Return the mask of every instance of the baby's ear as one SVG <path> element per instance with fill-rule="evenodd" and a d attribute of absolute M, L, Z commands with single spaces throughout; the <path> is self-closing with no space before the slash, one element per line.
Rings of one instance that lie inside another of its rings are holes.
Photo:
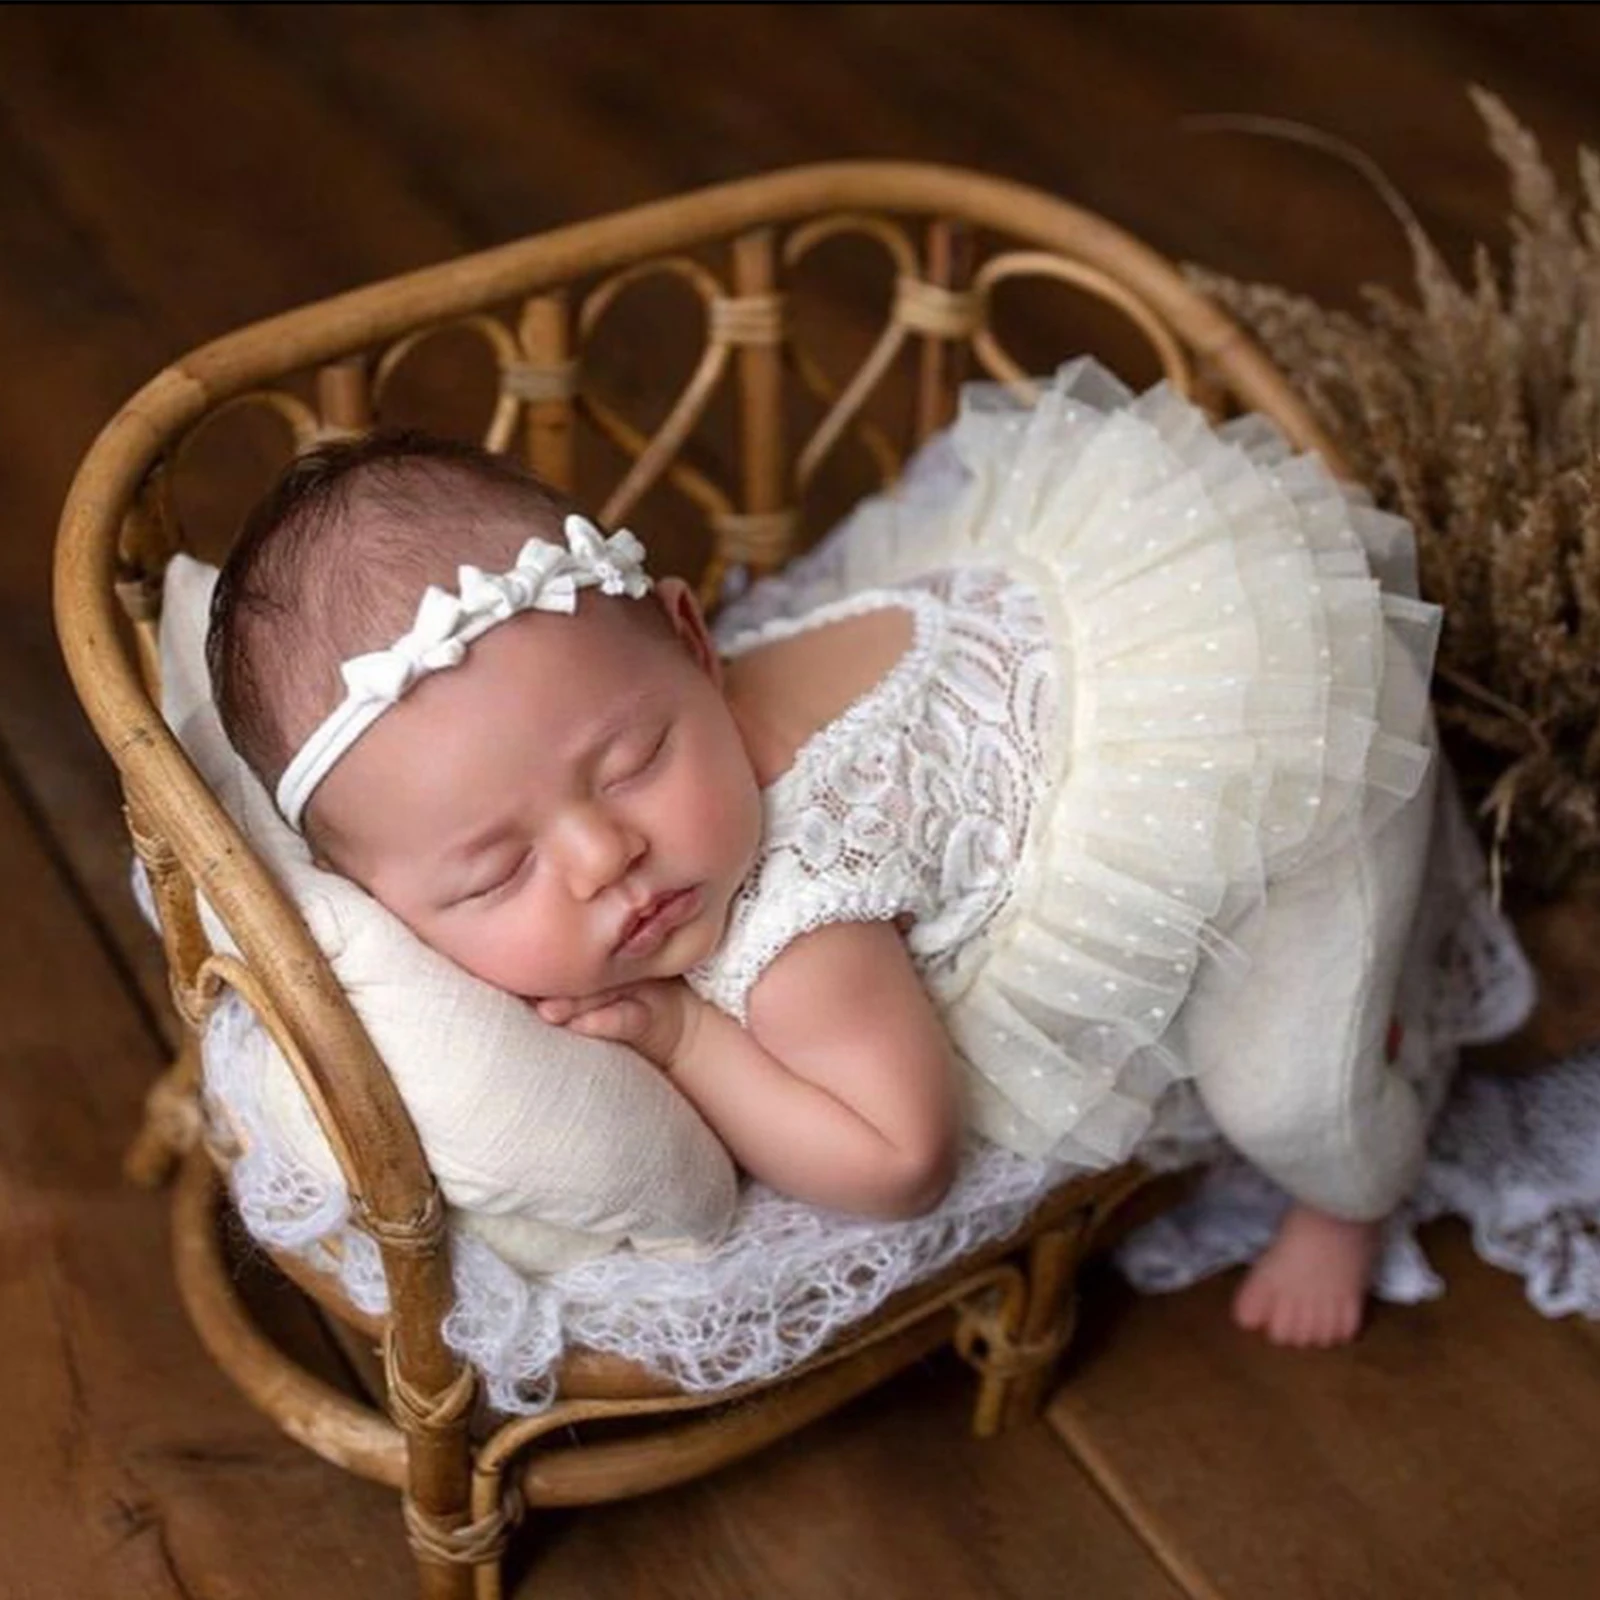
<path fill-rule="evenodd" d="M 710 634 L 705 618 L 692 587 L 677 577 L 665 577 L 654 582 L 653 594 L 674 633 L 696 663 L 719 688 L 722 683 L 722 662 Z"/>

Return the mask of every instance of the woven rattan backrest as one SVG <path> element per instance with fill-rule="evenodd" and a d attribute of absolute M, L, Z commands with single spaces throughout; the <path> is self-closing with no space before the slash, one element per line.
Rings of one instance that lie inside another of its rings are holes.
<path fill-rule="evenodd" d="M 597 507 L 608 524 L 630 516 L 646 495 L 670 488 L 697 509 L 714 540 L 703 583 L 713 591 L 730 563 L 776 566 L 804 542 L 806 493 L 837 451 L 865 448 L 886 479 L 911 444 L 948 418 L 963 376 L 1025 381 L 996 333 L 992 311 L 998 286 L 1024 276 L 1058 281 L 1111 305 L 1146 339 L 1161 371 L 1208 403 L 1230 402 L 1273 415 L 1298 444 L 1326 448 L 1299 402 L 1257 350 L 1162 258 L 1098 218 L 1032 190 L 966 173 L 911 165 L 844 163 L 747 180 L 565 228 L 331 299 L 213 341 L 159 374 L 115 416 L 82 464 L 63 515 L 57 561 L 57 627 L 81 699 L 121 775 L 134 842 L 151 871 L 178 1008 L 196 1024 L 224 986 L 234 986 L 264 1019 L 295 1068 L 345 1170 L 358 1211 L 383 1244 L 394 1305 L 411 1304 L 417 1351 L 449 1368 L 434 1331 L 450 1290 L 439 1256 L 439 1200 L 411 1126 L 375 1052 L 300 920 L 181 753 L 155 707 L 156 615 L 164 562 L 185 543 L 172 492 L 192 440 L 223 412 L 264 406 L 284 421 L 293 448 L 382 420 L 391 387 L 423 344 L 449 328 L 480 342 L 492 358 L 497 388 L 484 442 L 520 454 L 555 484 L 569 487 L 583 430 L 604 435 L 624 464 Z M 647 279 L 671 278 L 699 302 L 703 347 L 679 395 L 648 433 L 590 381 L 584 354 L 621 301 Z M 838 381 L 794 335 L 790 285 L 818 250 L 843 233 L 866 241 L 889 261 L 894 286 L 887 316 L 854 376 Z M 697 425 L 732 396 L 737 446 L 721 472 L 694 448 Z M 877 396 L 909 371 L 909 426 L 897 441 L 871 415 Z M 197 889 L 227 922 L 242 956 L 212 955 L 194 914 Z"/>

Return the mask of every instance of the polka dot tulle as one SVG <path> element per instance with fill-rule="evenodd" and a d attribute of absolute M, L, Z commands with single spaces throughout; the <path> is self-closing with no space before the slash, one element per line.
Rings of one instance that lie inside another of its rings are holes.
<path fill-rule="evenodd" d="M 769 794 L 766 843 L 719 952 L 690 979 L 736 1017 L 764 968 L 796 936 L 833 921 L 898 918 L 965 1064 L 974 1127 L 1016 1152 L 1096 1169 L 1127 1156 L 1149 1125 L 1153 1104 L 1188 1065 L 1163 1039 L 1204 968 L 1242 966 L 1227 930 L 1278 881 L 1352 846 L 1418 792 L 1430 761 L 1426 694 L 1439 613 L 1416 599 L 1409 529 L 1365 505 L 1258 418 L 1217 429 L 1166 386 L 1134 398 L 1096 367 L 1067 368 L 1033 407 L 1016 406 L 994 389 L 971 389 L 942 455 L 902 492 L 866 503 L 820 554 L 733 607 L 722 641 L 732 653 L 874 607 L 903 606 L 915 617 L 914 644 L 879 686 L 808 743 Z"/>

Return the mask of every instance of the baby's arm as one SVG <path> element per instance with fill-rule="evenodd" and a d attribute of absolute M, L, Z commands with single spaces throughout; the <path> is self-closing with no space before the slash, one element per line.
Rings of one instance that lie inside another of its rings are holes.
<path fill-rule="evenodd" d="M 838 1210 L 885 1217 L 914 1216 L 937 1203 L 953 1178 L 959 1143 L 958 1096 L 947 1037 L 892 923 L 830 925 L 801 937 L 776 958 L 751 992 L 748 1030 L 675 981 L 641 986 L 582 1014 L 563 1012 L 570 1002 L 547 1002 L 540 1008 L 549 1020 L 632 1043 L 662 1065 L 748 1172 L 784 1193 Z"/>

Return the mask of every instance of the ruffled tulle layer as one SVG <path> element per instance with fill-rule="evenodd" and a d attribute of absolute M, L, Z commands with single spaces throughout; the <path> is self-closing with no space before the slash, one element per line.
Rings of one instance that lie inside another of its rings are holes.
<path fill-rule="evenodd" d="M 973 1070 L 974 1117 L 981 1132 L 1019 1151 L 1101 1168 L 1128 1155 L 1148 1124 L 1155 1099 L 1187 1066 L 1162 1040 L 1204 965 L 1241 966 L 1227 930 L 1280 880 L 1350 848 L 1419 791 L 1432 754 L 1427 691 L 1440 613 L 1415 599 L 1414 553 L 1407 524 L 1371 508 L 1257 417 L 1218 428 L 1166 385 L 1135 398 L 1100 368 L 1084 362 L 1065 369 L 1028 408 L 988 385 L 969 388 L 950 438 L 964 472 L 953 506 L 915 490 L 868 504 L 797 584 L 860 586 L 964 561 L 1002 565 L 1028 576 L 1051 610 L 1064 693 L 1050 793 L 1032 829 L 1013 898 L 989 937 L 939 987 L 952 1037 Z"/>

